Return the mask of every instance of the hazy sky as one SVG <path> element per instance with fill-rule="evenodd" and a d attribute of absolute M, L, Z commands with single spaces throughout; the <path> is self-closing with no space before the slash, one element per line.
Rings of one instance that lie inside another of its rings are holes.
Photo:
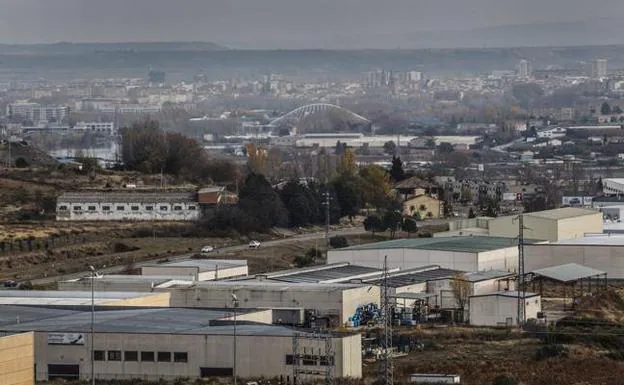
<path fill-rule="evenodd" d="M 574 21 L 609 17 L 612 23 L 624 23 L 624 0 L 345 0 L 0 0 L 0 43 L 23 43 L 71 41 L 94 42 L 147 41 L 210 41 L 232 46 L 263 48 L 292 48 L 333 47 L 355 41 L 370 39 L 372 46 L 405 43 L 395 37 L 424 30 L 431 31 L 469 29 L 499 25 Z"/>

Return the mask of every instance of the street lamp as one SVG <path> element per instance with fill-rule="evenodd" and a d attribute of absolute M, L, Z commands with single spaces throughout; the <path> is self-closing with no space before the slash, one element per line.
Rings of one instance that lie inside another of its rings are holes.
<path fill-rule="evenodd" d="M 91 326 L 90 331 L 91 339 L 90 343 L 91 347 L 90 351 L 91 359 L 90 357 L 91 367 L 91 384 L 95 385 L 94 355 L 94 327 L 95 305 L 95 298 L 94 294 L 95 290 L 94 291 L 95 278 L 99 276 L 99 275 L 94 266 L 90 265 L 89 267 L 91 280 Z"/>
<path fill-rule="evenodd" d="M 239 301 L 236 295 L 232 292 L 231 296 L 234 313 L 233 342 L 233 385 L 237 385 L 237 372 L 236 368 L 237 354 L 237 336 L 236 332 L 237 320 L 237 308 L 239 305 Z"/>

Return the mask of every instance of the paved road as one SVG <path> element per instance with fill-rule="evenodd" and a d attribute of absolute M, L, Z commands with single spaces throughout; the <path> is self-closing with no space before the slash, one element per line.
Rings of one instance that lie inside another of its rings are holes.
<path fill-rule="evenodd" d="M 322 239 L 326 236 L 324 232 L 316 232 L 314 233 L 302 234 L 269 241 L 263 242 L 261 248 L 264 247 L 278 246 L 295 242 Z M 56 276 L 52 276 L 31 281 L 33 285 L 45 286 L 53 284 L 58 281 L 75 279 L 87 276 L 89 273 L 87 270 L 82 272 Z M 331 231 L 330 236 L 342 235 L 343 236 L 365 234 L 365 229 L 358 227 Z M 219 255 L 248 249 L 248 244 L 242 244 L 218 249 L 219 253 L 211 254 L 218 259 Z M 114 274 L 122 272 L 128 265 L 110 266 L 98 271 L 102 274 Z M 167 257 L 170 262 L 182 261 L 190 259 L 195 253 L 183 254 L 171 257 Z M 136 267 L 141 267 L 147 265 L 156 263 L 164 257 L 138 262 L 133 265 Z"/>

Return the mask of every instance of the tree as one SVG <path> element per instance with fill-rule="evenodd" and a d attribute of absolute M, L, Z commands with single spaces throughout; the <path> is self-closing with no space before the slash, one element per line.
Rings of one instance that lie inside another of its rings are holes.
<path fill-rule="evenodd" d="M 281 199 L 289 214 L 289 225 L 292 227 L 301 227 L 320 222 L 323 222 L 320 214 L 320 202 L 309 188 L 295 179 L 286 183 L 279 193 Z"/>
<path fill-rule="evenodd" d="M 258 146 L 252 143 L 246 145 L 248 162 L 248 166 L 252 173 L 255 173 L 265 175 L 267 170 L 267 165 L 268 153 L 266 149 Z"/>
<path fill-rule="evenodd" d="M 340 208 L 340 216 L 352 218 L 357 215 L 362 207 L 362 201 L 361 199 L 362 195 L 360 190 L 361 182 L 358 176 L 347 173 L 342 173 L 332 181 L 331 186 L 335 192 L 337 197 L 337 203 Z"/>
<path fill-rule="evenodd" d="M 125 127 L 121 129 L 122 150 L 122 155 L 124 163 L 129 169 L 151 174 L 158 173 L 164 169 L 168 152 L 166 138 L 157 121 L 153 120 L 146 120 L 135 122 L 129 127 Z"/>
<path fill-rule="evenodd" d="M 300 268 L 314 265 L 319 258 L 322 254 L 319 249 L 313 248 L 307 251 L 305 255 L 299 255 L 294 257 L 294 263 L 297 268 Z"/>
<path fill-rule="evenodd" d="M 384 143 L 383 148 L 385 153 L 388 154 L 392 154 L 392 155 L 396 154 L 397 145 L 392 141 L 387 141 L 389 142 Z"/>
<path fill-rule="evenodd" d="M 601 106 L 600 111 L 602 115 L 610 115 L 612 112 L 611 107 L 609 103 L 605 101 L 606 102 L 603 102 Z"/>
<path fill-rule="evenodd" d="M 356 171 L 356 160 L 354 152 L 349 148 L 345 148 L 343 153 L 338 164 L 338 172 L 343 173 L 354 174 Z"/>
<path fill-rule="evenodd" d="M 464 273 L 459 273 L 454 275 L 450 283 L 452 293 L 453 293 L 457 302 L 457 306 L 460 311 L 460 319 L 464 322 L 464 311 L 469 299 L 471 292 L 471 286 Z"/>
<path fill-rule="evenodd" d="M 406 178 L 405 173 L 403 166 L 403 162 L 402 162 L 400 157 L 394 156 L 393 155 L 392 162 L 392 166 L 390 172 L 391 177 L 394 182 L 399 182 L 405 179 Z"/>
<path fill-rule="evenodd" d="M 377 208 L 385 208 L 389 207 L 392 201 L 392 188 L 390 182 L 390 176 L 382 166 L 372 165 L 368 165 L 360 168 L 359 173 L 359 186 L 357 186 L 362 196 L 362 202 L 365 204 L 369 204 Z"/>
<path fill-rule="evenodd" d="M 442 142 L 438 147 L 438 151 L 443 154 L 448 154 L 453 152 L 454 151 L 454 147 L 450 143 L 446 142 Z"/>
<path fill-rule="evenodd" d="M 384 226 L 390 230 L 390 235 L 392 239 L 394 239 L 397 231 L 400 229 L 402 222 L 402 216 L 399 211 L 391 210 L 387 210 L 383 217 Z"/>
<path fill-rule="evenodd" d="M 519 385 L 520 381 L 515 377 L 509 374 L 501 374 L 503 375 L 499 375 L 493 379 L 492 384 L 493 385 Z"/>
<path fill-rule="evenodd" d="M 620 106 L 617 105 L 612 108 L 612 113 L 614 114 L 618 114 L 618 115 L 623 113 L 623 111 Z"/>
<path fill-rule="evenodd" d="M 348 247 L 349 245 L 347 239 L 343 236 L 335 236 L 330 238 L 330 246 L 335 249 Z"/>
<path fill-rule="evenodd" d="M 472 207 L 469 209 L 468 218 L 476 218 L 476 215 L 473 208 Z"/>
<path fill-rule="evenodd" d="M 375 233 L 378 232 L 382 232 L 386 230 L 385 224 L 383 220 L 376 215 L 368 215 L 363 222 L 365 230 L 368 231 L 372 232 L 372 237 L 374 237 Z"/>
<path fill-rule="evenodd" d="M 252 230 L 257 231 L 265 231 L 271 227 L 280 226 L 284 226 L 288 224 L 288 213 L 278 194 L 273 189 L 263 175 L 251 173 L 247 177 L 239 192 L 239 207 L 249 218 L 249 225 Z"/>
<path fill-rule="evenodd" d="M 418 228 L 417 224 L 415 220 L 410 218 L 405 218 L 403 221 L 402 226 L 403 230 L 408 233 L 408 238 L 410 237 L 412 233 L 414 233 L 418 232 Z"/>

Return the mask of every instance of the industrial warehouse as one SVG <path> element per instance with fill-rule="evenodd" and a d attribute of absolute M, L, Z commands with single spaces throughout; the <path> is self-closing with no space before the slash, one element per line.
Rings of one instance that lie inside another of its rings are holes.
<path fill-rule="evenodd" d="M 302 352 L 315 352 L 309 357 L 299 362 L 303 371 L 323 373 L 328 365 L 336 377 L 361 378 L 361 341 L 359 333 L 340 333 L 309 335 L 281 326 L 270 325 L 271 315 L 269 311 L 238 310 L 235 322 L 233 310 L 177 309 L 133 309 L 97 311 L 93 314 L 95 335 L 91 335 L 90 312 L 14 306 L 0 306 L 0 330 L 4 333 L 35 331 L 36 380 L 43 381 L 62 378 L 68 380 L 91 377 L 92 357 L 95 377 L 101 379 L 126 379 L 141 378 L 150 380 L 171 379 L 184 377 L 198 378 L 235 375 L 242 377 L 277 377 L 293 373 L 293 338 L 300 338 Z"/>

